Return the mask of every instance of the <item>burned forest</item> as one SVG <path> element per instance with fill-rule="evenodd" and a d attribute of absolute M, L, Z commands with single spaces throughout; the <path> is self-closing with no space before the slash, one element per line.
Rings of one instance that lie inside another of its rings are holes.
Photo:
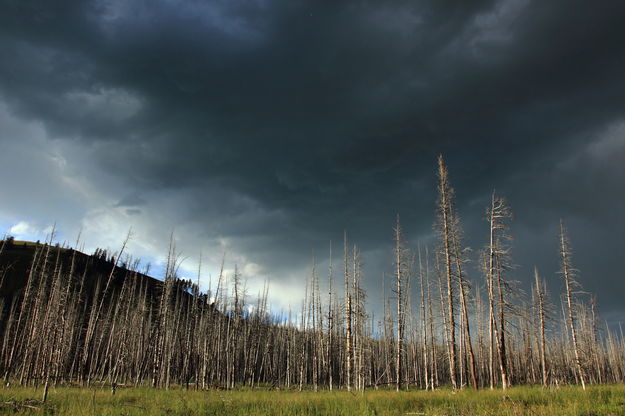
<path fill-rule="evenodd" d="M 385 276 L 384 315 L 376 316 L 368 310 L 360 249 L 345 234 L 340 256 L 330 248 L 329 271 L 314 266 L 305 280 L 306 293 L 299 306 L 287 311 L 274 310 L 269 303 L 269 286 L 252 298 L 243 288 L 241 271 L 224 272 L 226 259 L 213 287 L 201 291 L 198 278 L 179 277 L 180 255 L 171 239 L 164 280 L 151 279 L 149 270 L 127 253 L 125 241 L 116 254 L 99 249 L 89 255 L 68 246 L 55 243 L 53 231 L 45 242 L 21 242 L 5 236 L 0 248 L 0 375 L 5 385 L 40 386 L 45 392 L 57 385 L 107 385 L 113 393 L 121 386 L 182 387 L 192 389 L 235 389 L 242 386 L 293 389 L 360 391 L 375 388 L 434 390 L 444 385 L 456 389 L 505 389 L 517 385 L 562 386 L 624 382 L 625 372 L 625 339 L 606 325 L 598 313 L 595 297 L 583 291 L 576 277 L 575 260 L 564 222 L 553 237 L 553 256 L 559 258 L 560 293 L 549 293 L 539 270 L 533 271 L 531 290 L 523 293 L 510 276 L 513 254 L 509 227 L 513 211 L 495 191 L 484 212 L 483 233 L 488 245 L 470 252 L 463 244 L 462 226 L 446 164 L 441 156 L 438 161 L 438 199 L 435 204 L 435 245 L 408 247 L 399 215 L 395 221 L 393 251 L 388 253 L 394 268 Z M 480 267 L 477 274 L 468 266 L 469 259 Z"/>

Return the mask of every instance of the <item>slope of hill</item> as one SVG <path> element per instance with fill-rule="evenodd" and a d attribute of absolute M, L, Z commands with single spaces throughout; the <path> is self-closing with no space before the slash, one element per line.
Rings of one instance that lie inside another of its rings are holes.
<path fill-rule="evenodd" d="M 54 263 L 58 268 L 52 272 L 64 274 L 71 272 L 75 280 L 84 280 L 84 293 L 92 294 L 98 283 L 102 285 L 111 275 L 110 291 L 120 290 L 124 280 L 130 273 L 148 287 L 148 292 L 155 296 L 162 285 L 161 281 L 132 269 L 131 267 L 122 262 L 115 263 L 115 257 L 102 250 L 96 249 L 96 253 L 89 255 L 73 249 L 57 245 L 51 246 L 39 242 L 6 240 L 8 241 L 0 241 L 0 247 L 4 247 L 0 250 L 0 298 L 4 299 L 5 305 L 10 305 L 14 297 L 22 294 L 29 277 L 36 268 L 41 266 L 44 261 Z"/>

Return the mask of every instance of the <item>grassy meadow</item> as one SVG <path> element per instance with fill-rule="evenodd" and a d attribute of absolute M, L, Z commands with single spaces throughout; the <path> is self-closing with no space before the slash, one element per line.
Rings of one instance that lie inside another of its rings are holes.
<path fill-rule="evenodd" d="M 62 416 L 100 415 L 284 415 L 448 415 L 476 416 L 481 415 L 533 415 L 537 416 L 580 415 L 625 415 L 625 385 L 590 386 L 585 393 L 578 387 L 565 387 L 551 390 L 538 387 L 515 387 L 505 392 L 484 390 L 479 392 L 469 389 L 454 393 L 449 390 L 441 389 L 434 392 L 414 391 L 367 390 L 364 394 L 339 391 L 334 392 L 246 390 L 227 391 L 213 390 L 204 392 L 178 389 L 164 390 L 145 388 L 119 389 L 114 396 L 105 388 L 79 388 L 65 387 L 51 390 L 46 404 L 40 402 L 42 389 L 24 388 L 0 388 L 0 414 L 50 414 Z"/>

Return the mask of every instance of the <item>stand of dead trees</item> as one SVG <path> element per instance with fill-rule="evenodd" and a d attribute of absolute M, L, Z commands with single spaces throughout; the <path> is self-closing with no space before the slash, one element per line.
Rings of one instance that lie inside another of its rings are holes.
<path fill-rule="evenodd" d="M 361 390 L 382 387 L 434 389 L 447 384 L 454 389 L 507 387 L 518 384 L 556 385 L 624 382 L 625 373 L 625 339 L 598 322 L 595 299 L 580 292 L 564 224 L 554 242 L 554 256 L 560 255 L 562 297 L 551 297 L 537 270 L 530 296 L 520 296 L 509 276 L 512 265 L 508 224 L 513 216 L 505 201 L 493 193 L 485 214 L 484 237 L 488 242 L 481 255 L 482 275 L 469 277 L 467 262 L 470 253 L 462 245 L 462 232 L 446 165 L 441 157 L 438 162 L 437 245 L 433 251 L 427 248 L 412 252 L 405 243 L 398 216 L 394 232 L 393 273 L 383 279 L 384 315 L 377 318 L 367 312 L 361 253 L 344 235 L 342 265 L 336 269 L 330 253 L 329 271 L 319 270 L 315 264 L 306 279 L 306 294 L 299 311 L 275 312 L 268 305 L 268 287 L 251 297 L 236 266 L 233 273 L 225 273 L 223 263 L 214 288 L 199 291 L 200 269 L 196 281 L 177 278 L 181 258 L 171 243 L 164 281 L 151 285 L 137 262 L 123 254 L 126 242 L 116 256 L 99 249 L 92 257 L 53 243 L 53 233 L 44 244 L 35 244 L 22 289 L 0 300 L 0 375 L 5 383 L 44 386 L 44 399 L 50 386 L 67 383 L 109 385 L 112 393 L 121 386 L 149 385 L 166 389 L 173 385 L 196 389 L 254 387 Z M 5 238 L 0 247 L 0 288 L 11 264 L 2 260 L 13 248 L 14 241 Z M 93 273 L 95 263 L 109 264 L 107 273 Z"/>

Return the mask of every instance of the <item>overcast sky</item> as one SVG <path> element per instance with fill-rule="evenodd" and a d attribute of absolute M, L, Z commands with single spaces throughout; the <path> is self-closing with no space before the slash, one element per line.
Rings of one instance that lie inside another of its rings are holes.
<path fill-rule="evenodd" d="M 203 252 L 202 282 L 206 290 L 224 252 L 229 270 L 236 263 L 246 276 L 251 296 L 269 278 L 275 307 L 298 306 L 314 254 L 324 277 L 331 240 L 337 259 L 344 229 L 362 251 L 371 308 L 379 311 L 382 273 L 391 270 L 392 229 L 396 214 L 400 214 L 406 238 L 412 246 L 433 244 L 437 154 L 446 156 L 471 257 L 475 264 L 488 233 L 484 212 L 493 188 L 506 197 L 515 215 L 512 225 L 514 276 L 527 288 L 535 265 L 549 282 L 555 298 L 559 290 L 557 229 L 560 218 L 566 222 L 583 288 L 596 293 L 605 319 L 625 321 L 625 122 L 625 3 L 621 1 L 455 1 L 143 0 L 52 1 L 0 0 L 0 229 L 20 239 L 42 239 L 55 221 L 61 239 L 73 242 L 82 227 L 85 249 L 119 248 L 129 227 L 134 230 L 129 252 L 157 265 L 164 260 L 171 231 L 184 257 L 183 274 L 192 275 Z M 473 270 L 474 284 L 483 284 L 483 277 Z"/>

